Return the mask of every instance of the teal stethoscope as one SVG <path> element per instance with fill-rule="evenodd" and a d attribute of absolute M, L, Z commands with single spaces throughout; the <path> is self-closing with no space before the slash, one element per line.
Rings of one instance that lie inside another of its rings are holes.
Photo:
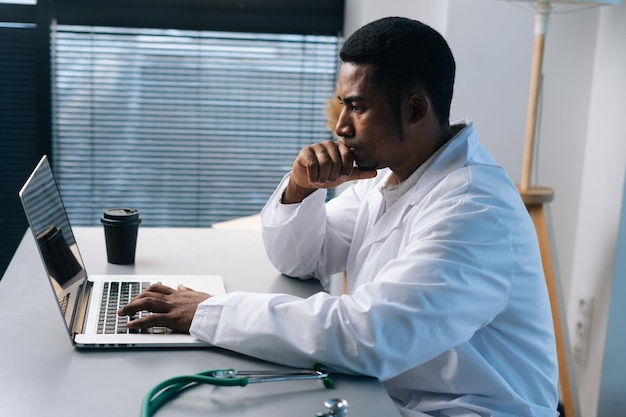
<path fill-rule="evenodd" d="M 203 384 L 218 386 L 239 386 L 243 387 L 254 383 L 301 380 L 316 379 L 321 379 L 326 388 L 332 387 L 332 381 L 327 370 L 320 365 L 316 365 L 314 369 L 304 369 L 268 371 L 238 371 L 234 369 L 221 369 L 202 372 L 197 374 L 177 376 L 166 380 L 157 385 L 144 397 L 141 408 L 141 417 L 150 417 L 162 406 L 167 402 L 173 399 L 184 391 L 195 386 Z M 317 415 L 340 416 L 346 414 L 319 414 Z M 334 403 L 341 400 L 332 399 L 327 401 Z"/>

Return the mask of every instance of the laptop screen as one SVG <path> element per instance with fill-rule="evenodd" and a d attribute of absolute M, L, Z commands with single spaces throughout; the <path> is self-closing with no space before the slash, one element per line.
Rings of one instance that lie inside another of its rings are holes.
<path fill-rule="evenodd" d="M 19 193 L 25 213 L 36 242 L 51 284 L 56 294 L 58 302 L 69 330 L 71 327 L 72 313 L 77 300 L 80 285 L 86 277 L 84 265 L 77 246 L 63 202 L 47 158 L 44 156 L 22 188 Z"/>

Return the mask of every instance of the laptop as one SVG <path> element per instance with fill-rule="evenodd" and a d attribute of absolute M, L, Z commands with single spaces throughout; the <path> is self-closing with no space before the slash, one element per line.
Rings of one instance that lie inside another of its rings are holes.
<path fill-rule="evenodd" d="M 186 347 L 197 347 L 209 345 L 188 334 L 174 332 L 169 329 L 156 327 L 139 331 L 129 331 L 125 324 L 128 320 L 138 318 L 118 317 L 115 311 L 152 283 L 158 282 L 174 288 L 179 284 L 214 295 L 223 294 L 225 290 L 222 278 L 216 275 L 147 276 L 139 275 L 110 275 L 88 276 L 56 182 L 49 164 L 48 158 L 44 155 L 20 191 L 19 196 L 49 279 L 51 294 L 55 299 L 65 323 L 71 341 L 77 348 Z M 150 313 L 142 311 L 139 316 Z"/>

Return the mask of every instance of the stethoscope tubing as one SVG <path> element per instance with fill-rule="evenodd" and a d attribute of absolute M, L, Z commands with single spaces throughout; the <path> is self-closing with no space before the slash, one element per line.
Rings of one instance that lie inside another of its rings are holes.
<path fill-rule="evenodd" d="M 332 381 L 327 372 L 320 367 L 316 366 L 315 370 L 263 371 L 238 371 L 231 368 L 205 371 L 197 374 L 177 376 L 163 381 L 150 390 L 141 403 L 141 417 L 150 417 L 167 402 L 196 385 L 203 384 L 218 386 L 244 386 L 255 383 L 301 380 L 316 379 L 322 379 L 324 386 L 329 389 L 332 385 Z"/>

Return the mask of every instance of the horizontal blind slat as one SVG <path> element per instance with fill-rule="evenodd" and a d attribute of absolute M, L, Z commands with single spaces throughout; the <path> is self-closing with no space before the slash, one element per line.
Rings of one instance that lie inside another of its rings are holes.
<path fill-rule="evenodd" d="M 326 128 L 325 104 L 334 90 L 339 38 L 325 36 L 254 34 L 169 30 L 66 26 L 59 25 L 53 37 L 53 142 L 55 171 L 71 220 L 78 225 L 97 225 L 102 211 L 109 206 L 128 205 L 141 209 L 145 226 L 208 226 L 212 223 L 259 212 L 280 179 L 290 168 L 294 157 L 303 145 L 332 137 Z"/>

